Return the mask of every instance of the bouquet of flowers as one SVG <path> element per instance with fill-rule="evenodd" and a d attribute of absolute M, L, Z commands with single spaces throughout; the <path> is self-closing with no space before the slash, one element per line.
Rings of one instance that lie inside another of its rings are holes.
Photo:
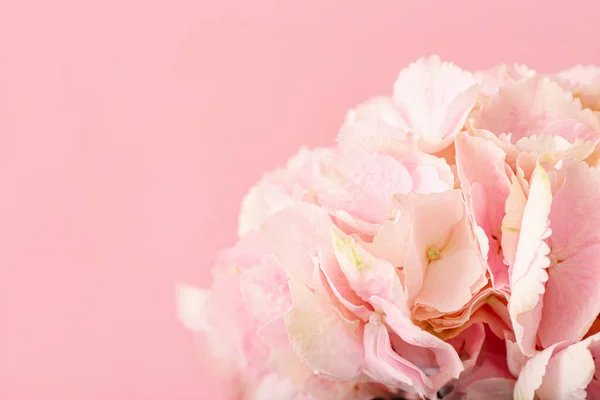
<path fill-rule="evenodd" d="M 600 68 L 579 66 L 556 74 L 540 74 L 522 65 L 504 65 L 473 74 L 432 55 L 417 61 L 400 72 L 391 96 L 374 98 L 350 111 L 338 134 L 336 147 L 300 151 L 283 167 L 267 174 L 246 196 L 241 207 L 238 243 L 218 256 L 211 290 L 178 286 L 179 319 L 199 335 L 215 358 L 210 363 L 231 378 L 232 398 L 248 400 L 487 399 L 600 399 L 600 134 Z"/>

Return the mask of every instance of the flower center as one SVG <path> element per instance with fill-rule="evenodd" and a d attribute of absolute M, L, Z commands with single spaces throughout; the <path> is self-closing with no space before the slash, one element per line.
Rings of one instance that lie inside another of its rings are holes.
<path fill-rule="evenodd" d="M 440 256 L 440 251 L 434 248 L 429 248 L 427 251 L 427 255 L 430 261 L 432 261 L 438 259 Z"/>

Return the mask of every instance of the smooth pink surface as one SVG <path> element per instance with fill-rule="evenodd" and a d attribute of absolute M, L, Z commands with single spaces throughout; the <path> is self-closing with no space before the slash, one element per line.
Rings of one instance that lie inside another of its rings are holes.
<path fill-rule="evenodd" d="M 0 2 L 0 277 L 0 400 L 185 399 L 224 398 L 218 387 L 199 366 L 193 340 L 175 318 L 173 284 L 181 280 L 206 285 L 217 248 L 234 243 L 238 206 L 242 196 L 263 170 L 280 164 L 301 145 L 331 144 L 347 109 L 372 95 L 389 93 L 399 68 L 420 56 L 436 52 L 470 70 L 505 61 L 518 61 L 547 72 L 578 63 L 600 63 L 600 48 L 597 43 L 597 21 L 600 5 L 596 0 L 560 2 L 507 0 L 499 1 L 310 1 L 284 2 L 272 0 L 204 2 L 194 1 L 106 1 L 102 2 L 5 0 Z"/>

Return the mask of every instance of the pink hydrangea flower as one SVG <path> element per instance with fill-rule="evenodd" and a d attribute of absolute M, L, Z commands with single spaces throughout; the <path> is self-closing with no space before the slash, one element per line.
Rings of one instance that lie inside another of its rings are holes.
<path fill-rule="evenodd" d="M 210 290 L 181 285 L 178 291 L 179 317 L 188 328 L 201 336 L 212 366 L 231 379 L 231 400 L 369 400 L 373 398 L 444 399 L 572 399 L 600 397 L 597 372 L 600 341 L 600 137 L 598 68 L 579 67 L 553 75 L 541 75 L 526 67 L 504 65 L 473 74 L 434 56 L 420 59 L 400 72 L 391 96 L 374 98 L 349 112 L 333 147 L 301 151 L 282 168 L 266 174 L 243 200 L 238 227 L 239 242 L 218 257 Z"/>

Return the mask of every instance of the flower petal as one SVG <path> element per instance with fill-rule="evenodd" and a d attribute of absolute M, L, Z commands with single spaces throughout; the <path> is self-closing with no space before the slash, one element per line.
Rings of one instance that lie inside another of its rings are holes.
<path fill-rule="evenodd" d="M 403 199 L 400 212 L 409 215 L 410 235 L 407 244 L 407 253 L 404 267 L 405 285 L 410 305 L 422 287 L 427 274 L 427 269 L 429 262 L 427 255 L 428 249 L 432 248 L 439 251 L 445 247 L 451 239 L 456 225 L 463 221 L 465 212 L 461 193 L 457 190 L 451 190 L 440 193 L 421 195 L 413 194 Z"/>
<path fill-rule="evenodd" d="M 457 378 L 464 369 L 462 362 L 452 345 L 442 340 L 414 325 L 408 316 L 403 314 L 397 307 L 381 298 L 373 297 L 371 303 L 382 310 L 384 314 L 383 320 L 394 333 L 407 344 L 412 346 L 419 347 L 430 350 L 434 354 L 436 362 L 440 371 L 431 377 L 434 383 L 434 387 L 443 385 L 452 378 Z"/>
<path fill-rule="evenodd" d="M 420 59 L 401 71 L 394 85 L 394 93 L 393 97 L 398 113 L 420 140 L 419 145 L 425 152 L 435 152 L 441 150 L 451 143 L 454 137 L 462 128 L 468 115 L 475 103 L 477 97 L 478 85 L 472 74 L 448 62 L 442 62 L 438 56 L 433 55 L 429 57 Z"/>
<path fill-rule="evenodd" d="M 584 107 L 596 110 L 600 110 L 600 67 L 591 65 L 588 66 L 578 65 L 566 70 L 559 72 L 554 78 L 563 88 L 572 92 L 575 96 L 581 100 Z"/>
<path fill-rule="evenodd" d="M 524 65 L 512 64 L 514 65 L 501 65 L 485 70 L 476 72 L 475 77 L 480 81 L 480 93 L 488 97 L 497 93 L 498 89 L 510 81 L 516 81 L 535 76 L 536 72 Z"/>
<path fill-rule="evenodd" d="M 405 300 L 399 278 L 393 265 L 386 261 L 378 258 L 368 252 L 351 237 L 334 234 L 332 239 L 334 251 L 340 267 L 354 292 L 365 301 L 369 301 L 372 296 L 379 296 L 393 303 L 405 305 Z"/>
<path fill-rule="evenodd" d="M 508 284 L 508 271 L 503 262 L 499 249 L 499 242 L 502 231 L 502 221 L 505 214 L 505 204 L 510 192 L 510 182 L 505 170 L 505 153 L 496 145 L 481 138 L 471 136 L 465 133 L 458 136 L 455 142 L 457 153 L 457 166 L 458 174 L 467 204 L 471 211 L 475 223 L 482 228 L 486 235 L 490 244 L 487 255 L 494 287 L 500 289 Z"/>
<path fill-rule="evenodd" d="M 593 245 L 582 250 L 558 264 L 553 264 L 548 270 L 549 276 L 544 297 L 544 305 L 538 335 L 542 346 L 547 347 L 552 344 L 562 341 L 577 341 L 583 338 L 600 312 L 600 245 Z"/>
<path fill-rule="evenodd" d="M 545 374 L 548 363 L 553 355 L 564 348 L 567 344 L 556 344 L 538 353 L 526 363 L 519 375 L 517 382 L 514 389 L 514 400 L 534 400 L 535 394 L 542 384 L 543 378 Z"/>
<path fill-rule="evenodd" d="M 542 296 L 545 290 L 544 285 L 548 278 L 546 270 L 550 262 L 547 256 L 549 252 L 548 246 L 544 241 L 550 234 L 548 218 L 552 200 L 552 194 L 549 176 L 539 164 L 533 174 L 529 195 L 523 216 L 522 226 L 517 249 L 514 267 L 510 276 L 511 298 L 509 304 L 509 310 L 517 342 L 523 354 L 530 356 L 534 354 L 537 329 L 541 318 Z"/>
<path fill-rule="evenodd" d="M 506 199 L 505 206 L 505 215 L 502 221 L 502 230 L 501 245 L 504 259 L 510 270 L 513 268 L 515 261 L 523 216 L 527 199 L 521 183 L 516 175 L 511 176 L 512 182 L 509 195 Z"/>
<path fill-rule="evenodd" d="M 365 102 L 349 112 L 337 138 L 338 144 L 340 148 L 351 151 L 355 151 L 360 149 L 371 152 L 375 152 L 387 147 L 392 147 L 397 145 L 403 143 L 406 138 L 409 128 L 397 112 L 391 97 L 378 97 Z"/>
<path fill-rule="evenodd" d="M 375 381 L 395 389 L 399 389 L 422 395 L 432 392 L 432 382 L 423 371 L 407 360 L 398 355 L 392 348 L 388 331 L 385 326 L 381 322 L 374 321 L 366 324 L 364 336 L 365 348 L 365 374 Z"/>
<path fill-rule="evenodd" d="M 553 252 L 557 258 L 563 260 L 578 253 L 586 247 L 596 244 L 600 244 L 600 169 L 588 167 L 585 163 L 567 160 L 561 171 L 564 175 L 564 183 L 562 187 L 554 196 L 550 219 L 554 229 L 550 240 Z"/>
<path fill-rule="evenodd" d="M 363 358 L 363 350 L 361 340 L 356 334 L 356 324 L 346 320 L 333 308 L 323 302 L 303 284 L 294 280 L 289 280 L 289 286 L 293 302 L 293 308 L 285 315 L 285 322 L 291 344 L 295 352 L 305 365 L 313 371 L 327 375 L 335 379 L 345 380 L 357 377 L 362 368 Z"/>
<path fill-rule="evenodd" d="M 392 201 L 395 194 L 409 194 L 413 188 L 412 178 L 407 169 L 398 161 L 390 156 L 360 152 L 352 153 L 338 154 L 331 158 L 327 165 L 326 175 L 322 180 L 317 191 L 319 202 L 324 209 L 333 215 L 338 211 L 346 211 L 350 215 L 371 223 L 381 223 L 390 217 Z"/>
<path fill-rule="evenodd" d="M 475 116 L 476 127 L 493 132 L 497 135 L 502 133 L 511 134 L 513 140 L 517 141 L 521 138 L 544 133 L 551 123 L 562 120 L 576 120 L 588 126 L 586 130 L 578 131 L 578 138 L 589 140 L 598 138 L 598 121 L 593 116 L 590 110 L 583 110 L 580 102 L 573 98 L 572 94 L 564 90 L 548 77 L 536 77 L 508 83 L 499 89 L 498 93 L 485 102 Z M 572 143 L 575 139 L 570 132 L 564 132 L 564 137 Z"/>
<path fill-rule="evenodd" d="M 295 279 L 310 287 L 314 287 L 313 278 L 316 266 L 313 259 L 317 254 L 319 248 L 329 247 L 332 224 L 330 218 L 323 210 L 316 206 L 308 204 L 298 204 L 277 212 L 265 221 L 261 227 L 261 232 L 267 239 L 273 252 L 277 257 L 288 277 Z"/>
<path fill-rule="evenodd" d="M 197 332 L 202 332 L 206 330 L 208 326 L 208 322 L 206 319 L 206 304 L 210 294 L 210 291 L 195 288 L 185 284 L 179 284 L 176 288 L 176 295 L 177 311 L 179 319 L 187 329 Z"/>
<path fill-rule="evenodd" d="M 551 358 L 547 365 L 545 375 L 537 394 L 543 399 L 580 400 L 586 399 L 586 388 L 593 378 L 595 369 L 594 361 L 588 347 L 589 341 L 574 344 L 559 352 Z"/>
<path fill-rule="evenodd" d="M 283 269 L 274 255 L 269 254 L 262 260 L 260 264 L 244 272 L 241 277 L 240 284 L 241 293 L 246 303 L 248 311 L 257 322 L 261 324 L 265 324 L 285 314 L 291 306 L 291 300 L 288 287 L 288 278 Z"/>

